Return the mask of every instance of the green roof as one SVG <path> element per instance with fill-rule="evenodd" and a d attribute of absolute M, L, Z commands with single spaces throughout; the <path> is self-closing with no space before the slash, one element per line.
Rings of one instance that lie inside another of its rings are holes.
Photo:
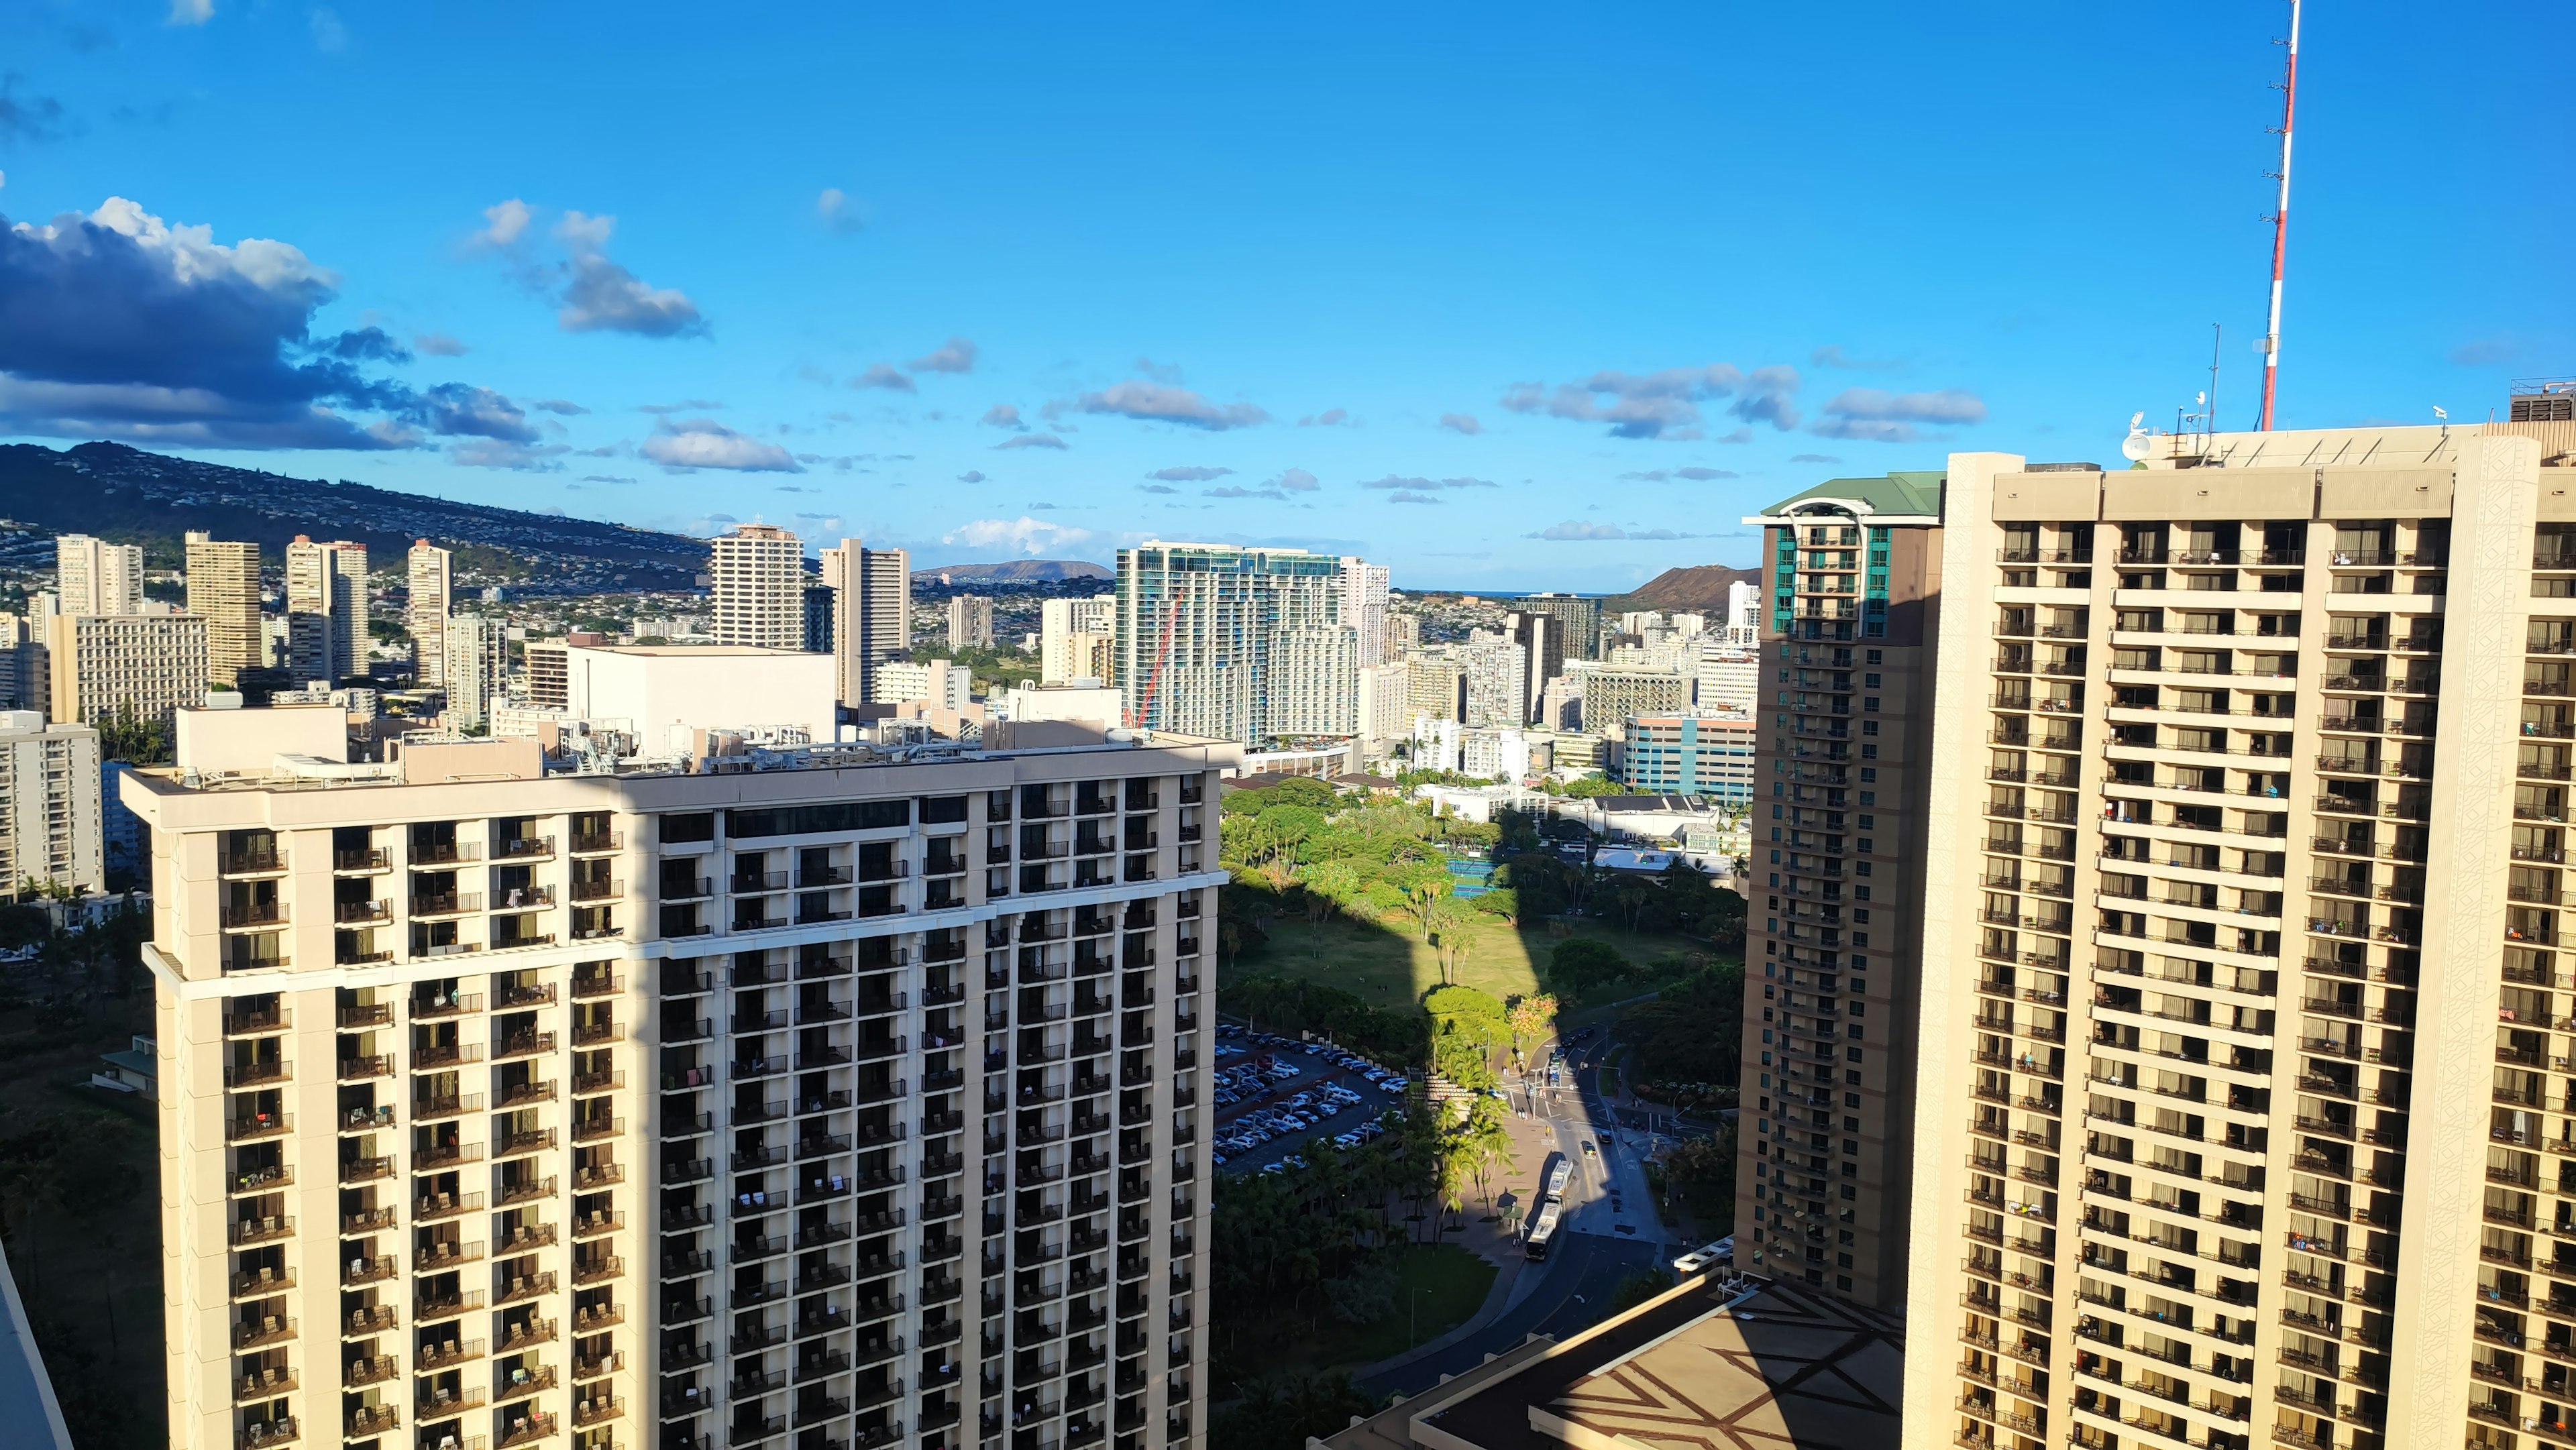
<path fill-rule="evenodd" d="M 1829 479 L 1781 500 L 1765 509 L 1765 515 L 1777 515 L 1792 505 L 1811 498 L 1849 499 L 1867 503 L 1878 514 L 1939 517 L 1941 513 L 1946 470 L 1892 472 L 1886 475 Z"/>

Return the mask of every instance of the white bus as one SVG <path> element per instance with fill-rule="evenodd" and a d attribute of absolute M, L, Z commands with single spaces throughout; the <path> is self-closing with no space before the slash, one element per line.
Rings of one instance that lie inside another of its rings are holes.
<path fill-rule="evenodd" d="M 1540 1261 L 1546 1258 L 1559 1223 L 1560 1205 L 1550 1200 L 1544 1204 L 1525 1243 L 1525 1256 L 1532 1261 Z"/>
<path fill-rule="evenodd" d="M 1551 1204 L 1561 1203 L 1570 1179 L 1570 1161 L 1559 1155 L 1552 1166 L 1542 1200 Z"/>

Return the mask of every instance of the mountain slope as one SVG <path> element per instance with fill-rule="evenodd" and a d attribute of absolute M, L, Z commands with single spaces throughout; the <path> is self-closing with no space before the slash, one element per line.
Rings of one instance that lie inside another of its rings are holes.
<path fill-rule="evenodd" d="M 914 580 L 945 579 L 952 583 L 1026 583 L 1115 578 L 1113 572 L 1103 566 L 1085 561 L 1024 559 L 991 563 L 963 564 L 913 570 Z"/>
<path fill-rule="evenodd" d="M 1669 612 L 1677 611 L 1722 612 L 1727 604 L 1730 584 L 1740 581 L 1759 587 L 1762 578 L 1759 569 L 1739 569 L 1718 565 L 1707 565 L 1670 568 L 1633 592 L 1604 601 L 1604 613 L 1653 610 Z"/>
<path fill-rule="evenodd" d="M 350 539 L 367 545 L 372 565 L 384 568 L 420 537 L 463 552 L 459 571 L 549 593 L 688 588 L 707 567 L 710 552 L 704 540 L 569 517 L 470 504 L 350 483 L 311 480 L 148 453 L 115 443 L 93 442 L 58 451 L 34 445 L 0 445 L 0 515 L 44 533 L 80 532 L 144 546 L 148 564 L 174 568 L 183 557 L 185 532 L 204 529 L 223 539 L 256 541 L 273 560 L 298 533 L 320 540 Z"/>

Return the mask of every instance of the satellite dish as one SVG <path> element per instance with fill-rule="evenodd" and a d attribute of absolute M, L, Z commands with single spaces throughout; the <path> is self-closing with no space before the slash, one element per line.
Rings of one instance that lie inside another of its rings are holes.
<path fill-rule="evenodd" d="M 2128 426 L 2132 432 L 2138 431 L 2146 414 L 2142 410 L 2134 412 Z"/>
<path fill-rule="evenodd" d="M 2153 450 L 2151 436 L 2136 426 L 2135 422 L 2121 445 L 2122 455 L 2133 462 L 2145 461 Z"/>

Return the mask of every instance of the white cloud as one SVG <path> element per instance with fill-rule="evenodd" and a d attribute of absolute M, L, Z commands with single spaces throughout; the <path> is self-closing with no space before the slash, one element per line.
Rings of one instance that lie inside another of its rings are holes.
<path fill-rule="evenodd" d="M 523 200 L 512 198 L 485 209 L 486 226 L 475 233 L 470 240 L 476 244 L 497 248 L 507 248 L 515 245 L 525 233 L 532 220 L 533 211 Z"/>
<path fill-rule="evenodd" d="M 912 379 L 888 363 L 878 362 L 869 366 L 863 374 L 851 380 L 850 387 L 862 389 L 880 389 L 910 393 L 917 391 Z"/>
<path fill-rule="evenodd" d="M 1784 431 L 1795 427 L 1800 417 L 1792 401 L 1800 382 L 1795 369 L 1776 365 L 1745 370 L 1719 363 L 1695 367 L 1672 368 L 1641 375 L 1603 369 L 1578 383 L 1563 383 L 1551 392 L 1540 382 L 1515 383 L 1499 401 L 1505 409 L 1580 421 L 1608 423 L 1611 436 L 1629 438 L 1701 439 L 1699 403 L 1735 397 L 1727 411 L 1746 422 L 1766 422 Z"/>
<path fill-rule="evenodd" d="M 1267 486 L 1291 492 L 1309 492 L 1317 490 L 1321 485 L 1315 475 L 1303 469 L 1291 467 L 1285 470 L 1277 477 L 1268 481 Z"/>
<path fill-rule="evenodd" d="M 739 471 L 803 472 L 802 468 L 784 448 L 749 437 L 710 419 L 667 420 L 641 446 L 642 455 L 674 472 L 705 468 Z"/>
<path fill-rule="evenodd" d="M 1347 409 L 1335 407 L 1314 415 L 1299 418 L 1299 426 L 1343 426 L 1351 420 Z"/>
<path fill-rule="evenodd" d="M 1455 490 L 1475 488 L 1493 488 L 1499 486 L 1490 481 L 1469 477 L 1457 477 L 1435 480 L 1418 476 L 1389 476 L 1363 482 L 1358 486 L 1367 490 L 1411 492 L 1419 494 L 1440 490 Z"/>
<path fill-rule="evenodd" d="M 1166 482 L 1204 482 L 1230 475 L 1235 471 L 1226 467 L 1181 466 L 1161 469 L 1150 473 L 1147 477 Z"/>
<path fill-rule="evenodd" d="M 980 420 L 981 425 L 1017 429 L 1026 427 L 1015 404 L 997 403 L 989 408 Z"/>
<path fill-rule="evenodd" d="M 837 187 L 826 187 L 819 194 L 815 204 L 816 216 L 826 228 L 836 233 L 849 234 L 863 230 L 864 220 L 855 201 Z"/>
<path fill-rule="evenodd" d="M 1464 435 L 1477 435 L 1483 431 L 1480 421 L 1470 414 L 1452 412 L 1443 414 L 1439 420 L 1439 426 Z"/>
<path fill-rule="evenodd" d="M 616 222 L 613 216 L 567 211 L 555 232 L 568 250 L 570 277 L 562 293 L 558 321 L 564 332 L 613 331 L 648 336 L 684 336 L 704 333 L 706 325 L 695 304 L 677 289 L 652 287 L 605 255 L 604 249 Z"/>
<path fill-rule="evenodd" d="M 1988 409 L 1975 393 L 1960 389 L 1900 394 L 1869 388 L 1848 388 L 1824 405 L 1824 416 L 1808 430 L 1818 436 L 1908 444 L 1926 437 L 1915 424 L 1962 425 L 1984 422 Z"/>
<path fill-rule="evenodd" d="M 979 355 L 979 348 L 973 341 L 962 336 L 952 336 L 944 344 L 921 357 L 912 360 L 906 365 L 917 372 L 972 373 Z"/>
<path fill-rule="evenodd" d="M 1700 466 L 1624 473 L 1618 476 L 1624 480 L 1662 482 L 1677 480 L 1699 482 L 1733 479 L 1741 476 L 1731 471 Z"/>
<path fill-rule="evenodd" d="M 171 0 L 167 20 L 167 24 L 199 26 L 210 22 L 214 12 L 213 0 Z"/>
<path fill-rule="evenodd" d="M 553 460 L 569 451 L 564 444 L 536 445 L 500 438 L 474 438 L 450 446 L 447 457 L 459 465 L 530 472 L 559 470 L 563 465 Z"/>
<path fill-rule="evenodd" d="M 453 336 L 440 332 L 429 332 L 416 335 L 413 346 L 424 355 L 449 357 L 462 356 L 471 350 L 467 345 Z"/>
<path fill-rule="evenodd" d="M 1032 448 L 1063 450 L 1069 446 L 1061 436 L 1053 433 L 1026 433 L 1006 439 L 994 447 L 998 450 L 1014 450 Z"/>
<path fill-rule="evenodd" d="M 1525 536 L 1534 539 L 1557 541 L 1660 541 L 1707 537 L 1702 535 L 1679 532 L 1666 528 L 1637 531 L 1626 530 L 1615 525 L 1587 523 L 1569 520 Z"/>
<path fill-rule="evenodd" d="M 346 48 L 347 38 L 346 27 L 334 11 L 326 6 L 317 6 L 308 15 L 308 26 L 316 48 L 327 53 L 336 53 Z"/>
<path fill-rule="evenodd" d="M 1118 415 L 1143 421 L 1166 422 L 1218 432 L 1267 422 L 1269 414 L 1249 403 L 1215 404 L 1189 389 L 1160 383 L 1128 380 L 1101 391 L 1081 394 L 1068 406 L 1081 412 Z"/>

